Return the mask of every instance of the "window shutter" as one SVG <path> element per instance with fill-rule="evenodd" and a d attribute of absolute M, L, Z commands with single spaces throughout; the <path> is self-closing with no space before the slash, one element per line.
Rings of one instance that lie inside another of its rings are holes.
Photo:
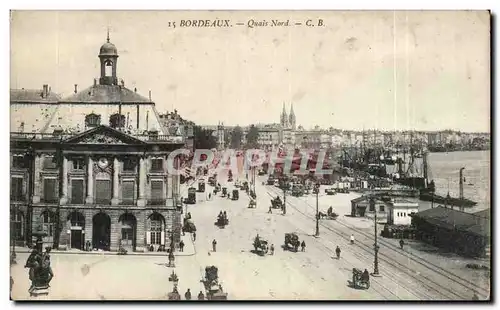
<path fill-rule="evenodd" d="M 163 195 L 163 182 L 161 181 L 152 181 L 151 184 L 151 199 L 154 200 L 159 200 L 164 198 Z"/>
<path fill-rule="evenodd" d="M 163 245 L 165 245 L 165 233 L 163 230 L 161 233 L 161 240 L 160 244 Z"/>
<path fill-rule="evenodd" d="M 151 232 L 149 231 L 147 232 L 146 233 L 146 244 L 149 244 L 147 245 L 151 244 Z"/>
<path fill-rule="evenodd" d="M 72 180 L 71 197 L 72 203 L 83 204 L 84 200 L 84 192 L 83 194 L 84 186 L 84 181 L 82 180 Z"/>
<path fill-rule="evenodd" d="M 96 180 L 96 202 L 99 203 L 106 203 L 110 201 L 111 197 L 111 181 L 109 180 Z"/>
<path fill-rule="evenodd" d="M 135 185 L 134 181 L 123 181 L 122 184 L 122 199 L 124 203 L 126 203 L 133 204 L 134 196 L 134 185 Z"/>

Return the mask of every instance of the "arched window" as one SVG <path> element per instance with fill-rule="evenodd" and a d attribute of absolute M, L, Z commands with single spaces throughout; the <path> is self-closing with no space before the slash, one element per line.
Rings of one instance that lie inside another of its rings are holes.
<path fill-rule="evenodd" d="M 126 119 L 125 116 L 118 113 L 116 113 L 110 116 L 109 124 L 110 122 L 110 127 L 115 128 L 124 128 Z"/>
<path fill-rule="evenodd" d="M 95 127 L 100 125 L 101 120 L 101 116 L 94 113 L 92 113 L 85 116 L 85 123 L 87 127 Z"/>
<path fill-rule="evenodd" d="M 55 216 L 53 212 L 48 211 L 44 211 L 41 215 L 41 220 L 43 232 L 44 230 L 45 234 L 46 232 L 48 237 L 52 237 L 54 236 Z"/>
<path fill-rule="evenodd" d="M 80 213 L 75 211 L 70 214 L 70 218 L 71 226 L 80 227 L 84 227 L 85 225 L 85 221 L 84 216 Z"/>
<path fill-rule="evenodd" d="M 11 211 L 11 222 L 12 236 L 13 240 L 20 241 L 24 240 L 24 216 L 22 212 L 18 210 L 15 210 Z"/>
<path fill-rule="evenodd" d="M 149 229 L 147 233 L 147 243 L 151 245 L 163 245 L 164 243 L 164 220 L 162 216 L 158 213 L 153 213 L 149 219 Z"/>
<path fill-rule="evenodd" d="M 110 60 L 106 60 L 105 63 L 105 76 L 109 77 L 112 76 L 112 72 L 113 62 Z"/>

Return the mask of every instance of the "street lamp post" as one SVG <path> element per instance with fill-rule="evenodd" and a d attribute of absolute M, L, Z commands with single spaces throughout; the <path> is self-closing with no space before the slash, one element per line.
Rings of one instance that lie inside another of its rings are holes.
<path fill-rule="evenodd" d="M 318 237 L 319 237 L 319 193 L 320 185 L 318 182 L 315 187 L 316 189 L 316 231 L 315 236 Z"/>
<path fill-rule="evenodd" d="M 378 239 L 377 228 L 377 212 L 375 206 L 375 202 L 373 197 L 371 197 L 370 200 L 370 206 L 372 206 L 375 211 L 374 220 L 374 231 L 375 237 L 374 250 L 375 254 L 374 259 L 374 270 L 372 274 L 374 276 L 380 276 L 379 274 L 378 261 L 378 253 L 379 249 L 378 242 L 377 237 Z"/>
<path fill-rule="evenodd" d="M 286 184 L 284 184 L 283 187 L 283 197 L 284 195 L 283 200 L 283 215 L 286 215 Z"/>

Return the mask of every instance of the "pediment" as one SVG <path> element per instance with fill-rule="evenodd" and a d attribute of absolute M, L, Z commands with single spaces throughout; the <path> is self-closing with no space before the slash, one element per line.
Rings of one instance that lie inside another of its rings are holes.
<path fill-rule="evenodd" d="M 75 144 L 108 144 L 117 145 L 142 144 L 146 144 L 145 142 L 135 138 L 129 135 L 114 129 L 110 127 L 104 126 L 100 126 L 95 128 L 94 128 L 66 140 L 64 143 Z"/>

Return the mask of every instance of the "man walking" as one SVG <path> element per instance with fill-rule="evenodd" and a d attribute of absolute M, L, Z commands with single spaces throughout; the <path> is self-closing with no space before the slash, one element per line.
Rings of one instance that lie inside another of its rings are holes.
<path fill-rule="evenodd" d="M 214 239 L 212 243 L 213 251 L 214 252 L 216 252 L 216 249 L 217 241 Z"/>
<path fill-rule="evenodd" d="M 304 252 L 305 252 L 305 248 L 306 246 L 305 241 L 302 241 L 301 246 L 301 251 Z"/>
<path fill-rule="evenodd" d="M 179 244 L 180 252 L 183 252 L 184 246 L 185 245 L 182 239 Z"/>

